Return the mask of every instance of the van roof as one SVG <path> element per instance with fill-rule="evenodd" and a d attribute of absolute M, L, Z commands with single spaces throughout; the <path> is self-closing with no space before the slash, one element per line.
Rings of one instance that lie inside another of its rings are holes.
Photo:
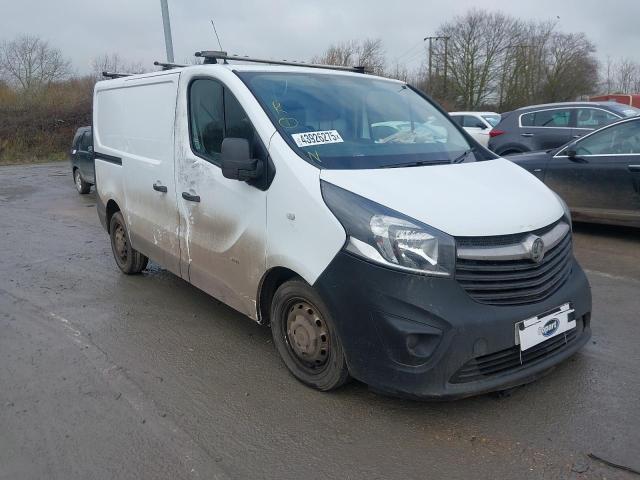
<path fill-rule="evenodd" d="M 391 82 L 404 84 L 405 82 L 395 79 L 368 74 L 341 70 L 323 69 L 294 65 L 244 64 L 240 63 L 226 64 L 203 64 L 175 67 L 170 69 L 129 75 L 113 79 L 117 80 L 137 78 L 143 78 L 160 74 L 166 74 L 191 69 L 200 69 L 205 68 L 218 69 L 222 68 L 233 71 L 242 72 L 266 72 L 289 73 L 309 73 L 319 75 L 332 75 L 349 76 L 359 78 L 374 78 Z M 111 81 L 112 79 L 105 79 L 104 81 Z M 238 59 L 239 63 L 243 60 Z"/>

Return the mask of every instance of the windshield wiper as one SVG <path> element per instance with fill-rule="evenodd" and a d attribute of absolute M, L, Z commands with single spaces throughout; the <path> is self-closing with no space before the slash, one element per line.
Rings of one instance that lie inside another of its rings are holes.
<path fill-rule="evenodd" d="M 410 162 L 398 164 L 383 165 L 377 168 L 396 168 L 415 167 L 431 165 L 435 165 L 448 164 L 448 161 L 440 161 L 436 160 L 434 161 L 420 161 Z"/>
<path fill-rule="evenodd" d="M 472 148 L 465 151 L 459 156 L 452 160 L 451 163 L 461 163 L 466 159 L 468 155 L 474 151 L 474 149 Z"/>

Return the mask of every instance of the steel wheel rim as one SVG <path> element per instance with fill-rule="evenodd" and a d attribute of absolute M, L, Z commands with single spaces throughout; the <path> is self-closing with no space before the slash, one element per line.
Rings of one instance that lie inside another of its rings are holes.
<path fill-rule="evenodd" d="M 81 190 L 82 188 L 82 181 L 79 173 L 77 169 L 74 173 L 75 177 L 75 183 L 78 190 Z"/>
<path fill-rule="evenodd" d="M 321 370 L 327 365 L 330 354 L 330 336 L 326 322 L 316 307 L 302 299 L 295 299 L 290 302 L 286 311 L 285 339 L 288 347 L 293 356 L 302 366 L 315 372 Z"/>
<path fill-rule="evenodd" d="M 121 263 L 126 263 L 128 256 L 128 243 L 126 233 L 123 226 L 121 224 L 117 224 L 114 233 L 114 250 Z"/>

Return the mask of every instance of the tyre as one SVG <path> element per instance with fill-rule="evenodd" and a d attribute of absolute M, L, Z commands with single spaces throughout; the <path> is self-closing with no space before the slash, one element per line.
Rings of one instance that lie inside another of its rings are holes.
<path fill-rule="evenodd" d="M 349 380 L 349 374 L 343 348 L 331 314 L 319 295 L 303 280 L 291 280 L 280 286 L 274 295 L 271 308 L 271 329 L 275 345 L 283 361 L 292 374 L 302 383 L 322 391 L 328 391 L 339 387 Z"/>
<path fill-rule="evenodd" d="M 131 245 L 127 229 L 122 214 L 118 211 L 112 217 L 110 223 L 110 235 L 112 251 L 116 262 L 121 271 L 126 274 L 138 274 L 148 265 L 148 258 L 136 250 Z"/>
<path fill-rule="evenodd" d="M 83 180 L 78 168 L 74 168 L 73 173 L 74 183 L 79 194 L 88 194 L 90 190 L 91 185 Z"/>

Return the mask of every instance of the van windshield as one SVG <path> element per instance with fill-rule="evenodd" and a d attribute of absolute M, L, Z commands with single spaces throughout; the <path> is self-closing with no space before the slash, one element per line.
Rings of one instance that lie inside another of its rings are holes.
<path fill-rule="evenodd" d="M 474 155 L 466 155 L 473 148 L 452 122 L 428 101 L 403 83 L 387 81 L 374 78 L 326 74 L 275 72 L 236 72 L 261 104 L 282 136 L 299 155 L 321 168 L 342 169 L 380 168 L 401 166 L 439 164 L 474 160 Z"/>

